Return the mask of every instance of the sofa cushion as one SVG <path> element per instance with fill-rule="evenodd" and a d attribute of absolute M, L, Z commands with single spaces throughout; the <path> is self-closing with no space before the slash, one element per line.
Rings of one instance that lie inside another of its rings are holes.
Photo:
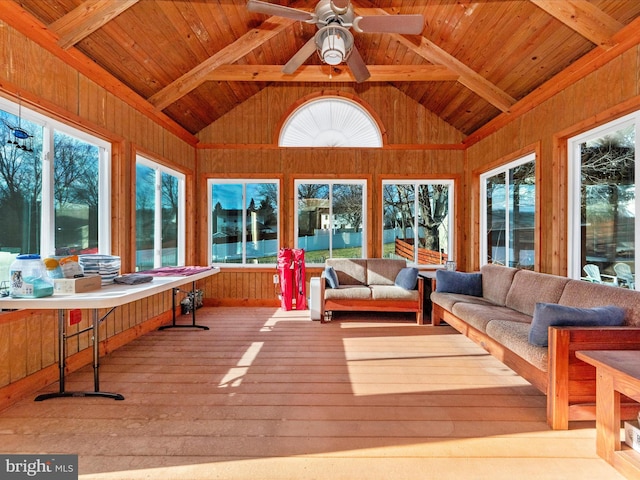
<path fill-rule="evenodd" d="M 326 266 L 324 272 L 325 274 L 325 278 L 330 289 L 331 288 L 338 288 L 339 286 L 339 281 L 337 275 L 337 274 L 334 268 L 330 266 Z"/>
<path fill-rule="evenodd" d="M 482 305 L 460 302 L 453 305 L 452 313 L 459 318 L 471 326 L 485 333 L 487 324 L 493 320 L 504 320 L 515 321 L 527 324 L 527 329 L 531 321 L 531 317 L 503 306 L 487 305 Z"/>
<path fill-rule="evenodd" d="M 640 292 L 618 287 L 592 283 L 579 280 L 571 280 L 567 284 L 558 303 L 562 305 L 581 307 L 587 308 L 599 306 L 614 305 L 625 309 L 625 314 L 624 325 L 629 326 L 640 326 Z"/>
<path fill-rule="evenodd" d="M 399 272 L 407 266 L 406 261 L 401 259 L 392 259 L 370 258 L 367 261 L 367 285 L 394 285 L 394 282 Z"/>
<path fill-rule="evenodd" d="M 410 290 L 392 285 L 371 285 L 370 288 L 372 292 L 372 297 L 374 300 L 415 301 L 415 302 L 419 301 L 419 292 L 416 290 Z"/>
<path fill-rule="evenodd" d="M 415 290 L 417 285 L 418 275 L 418 269 L 414 267 L 405 267 L 399 271 L 394 281 L 394 285 L 403 289 L 408 290 Z"/>
<path fill-rule="evenodd" d="M 372 298 L 372 294 L 371 289 L 367 286 L 348 285 L 348 286 L 341 285 L 339 288 L 333 289 L 325 289 L 325 300 L 368 300 Z"/>
<path fill-rule="evenodd" d="M 436 304 L 448 311 L 452 311 L 453 305 L 459 302 L 466 303 L 486 305 L 494 305 L 482 297 L 478 297 L 460 294 L 456 294 L 440 292 L 432 292 L 430 296 L 432 303 Z"/>
<path fill-rule="evenodd" d="M 548 346 L 548 328 L 551 326 L 619 326 L 623 324 L 625 313 L 624 309 L 611 305 L 601 307 L 587 308 L 571 307 L 550 303 L 541 303 L 536 304 L 534 315 L 528 337 L 529 343 L 539 346 Z"/>
<path fill-rule="evenodd" d="M 486 329 L 487 335 L 537 368 L 543 371 L 548 371 L 548 348 L 539 346 L 532 345 L 528 342 L 529 324 L 525 323 L 506 320 L 492 320 L 487 324 Z"/>
<path fill-rule="evenodd" d="M 532 316 L 537 302 L 552 303 L 558 303 L 564 288 L 569 279 L 565 277 L 558 276 L 526 270 L 518 270 L 515 274 L 505 302 L 505 306 L 526 314 Z"/>
<path fill-rule="evenodd" d="M 325 261 L 325 266 L 330 266 L 334 268 L 337 274 L 339 283 L 341 285 L 367 285 L 367 260 L 363 259 L 354 259 L 332 258 Z"/>
<path fill-rule="evenodd" d="M 514 276 L 518 269 L 490 264 L 486 264 L 481 267 L 482 279 L 482 289 L 484 298 L 497 305 L 504 306 L 506 302 L 506 298 Z"/>
<path fill-rule="evenodd" d="M 443 270 L 438 270 L 436 273 L 436 292 L 454 293 L 480 297 L 482 296 L 482 277 L 480 273 L 468 273 Z"/>

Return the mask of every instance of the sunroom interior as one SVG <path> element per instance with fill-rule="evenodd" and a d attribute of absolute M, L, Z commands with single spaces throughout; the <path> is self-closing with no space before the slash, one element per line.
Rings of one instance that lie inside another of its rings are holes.
<path fill-rule="evenodd" d="M 245 312 L 258 312 L 261 333 L 285 319 L 303 320 L 305 312 L 281 313 L 278 285 L 273 283 L 280 248 L 305 249 L 307 282 L 322 273 L 327 257 L 402 258 L 422 271 L 434 272 L 454 260 L 458 271 L 475 272 L 488 262 L 595 282 L 585 267 L 595 264 L 603 282 L 612 277 L 617 288 L 637 289 L 635 238 L 640 238 L 635 147 L 640 127 L 640 2 L 621 0 L 530 0 L 326 1 L 128 0 L 108 2 L 89 0 L 3 0 L 0 10 L 0 203 L 4 228 L 0 228 L 0 293 L 9 289 L 9 266 L 19 252 L 58 256 L 98 253 L 120 256 L 122 274 L 166 266 L 217 266 L 221 272 L 197 283 L 204 295 L 205 317 L 215 331 L 216 311 L 222 312 L 222 333 Z M 0 310 L 0 415 L 58 381 L 57 319 L 54 310 Z M 172 319 L 172 293 L 164 292 L 115 310 L 101 327 L 102 353 L 107 356 L 140 340 Z M 343 19 L 360 18 L 343 62 L 330 64 L 313 42 L 317 29 L 316 5 Z M 91 363 L 91 337 L 87 332 L 67 347 L 67 372 L 81 371 Z M 405 33 L 387 18 L 399 15 L 402 22 L 421 18 L 421 33 Z M 294 72 L 281 72 L 292 58 L 299 61 Z M 89 322 L 90 311 L 83 311 L 78 329 Z M 301 474 L 292 464 L 283 479 Z M 357 317 L 351 328 L 373 319 Z M 230 469 L 229 479 L 248 474 Z M 388 332 L 395 331 L 397 319 L 392 316 Z M 85 463 L 81 471 L 98 475 Z"/>

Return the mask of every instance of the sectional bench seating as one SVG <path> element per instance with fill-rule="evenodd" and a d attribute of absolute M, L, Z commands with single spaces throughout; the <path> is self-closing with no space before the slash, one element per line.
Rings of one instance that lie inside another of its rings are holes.
<path fill-rule="evenodd" d="M 595 369 L 576 358 L 575 352 L 581 350 L 609 350 L 640 349 L 640 292 L 616 287 L 574 280 L 563 277 L 494 265 L 486 265 L 474 274 L 438 271 L 436 275 L 436 290 L 431 294 L 432 308 L 432 323 L 435 327 L 444 321 L 477 343 L 544 393 L 547 397 L 547 421 L 552 429 L 567 429 L 570 421 L 595 419 Z M 634 418 L 638 411 L 638 403 L 626 401 L 621 416 L 626 419 Z M 603 320 L 620 326 L 601 326 Z M 586 323 L 593 326 L 567 326 Z M 543 346 L 547 338 L 548 333 L 548 346 Z M 608 308 L 592 310 L 604 306 Z"/>
<path fill-rule="evenodd" d="M 405 260 L 372 258 L 368 259 L 353 259 L 333 258 L 326 261 L 320 284 L 320 321 L 330 319 L 333 311 L 373 311 L 396 312 L 415 312 L 417 324 L 423 324 L 423 278 L 417 275 L 417 269 L 407 267 Z"/>

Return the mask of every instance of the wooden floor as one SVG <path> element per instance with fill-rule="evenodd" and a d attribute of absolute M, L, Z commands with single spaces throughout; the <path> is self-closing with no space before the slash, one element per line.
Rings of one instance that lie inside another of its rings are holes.
<path fill-rule="evenodd" d="M 546 479 L 579 480 L 624 478 L 596 455 L 594 423 L 574 424 L 569 431 L 550 431 L 545 422 L 545 399 L 538 391 L 466 338 L 447 327 L 416 326 L 411 315 L 338 315 L 330 324 L 309 321 L 307 312 L 285 312 L 269 308 L 204 308 L 198 311 L 198 323 L 210 326 L 210 330 L 175 329 L 153 332 L 101 359 L 101 390 L 124 394 L 124 401 L 101 398 L 57 398 L 35 403 L 30 396 L 0 413 L 0 452 L 5 453 L 78 453 L 80 479 L 181 479 L 296 479 L 348 480 L 387 479 Z M 67 390 L 92 390 L 93 375 L 90 367 L 67 377 Z M 44 391 L 56 391 L 56 384 Z"/>

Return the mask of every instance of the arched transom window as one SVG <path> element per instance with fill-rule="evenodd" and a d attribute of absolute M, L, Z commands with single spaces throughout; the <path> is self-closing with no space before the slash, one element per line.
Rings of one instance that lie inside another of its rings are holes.
<path fill-rule="evenodd" d="M 382 147 L 382 134 L 378 125 L 375 120 L 367 110 L 357 103 L 344 98 L 332 97 L 323 97 L 305 103 L 295 110 L 286 120 L 281 130 L 279 140 L 279 146 L 286 147 L 354 147 L 377 148 Z"/>

